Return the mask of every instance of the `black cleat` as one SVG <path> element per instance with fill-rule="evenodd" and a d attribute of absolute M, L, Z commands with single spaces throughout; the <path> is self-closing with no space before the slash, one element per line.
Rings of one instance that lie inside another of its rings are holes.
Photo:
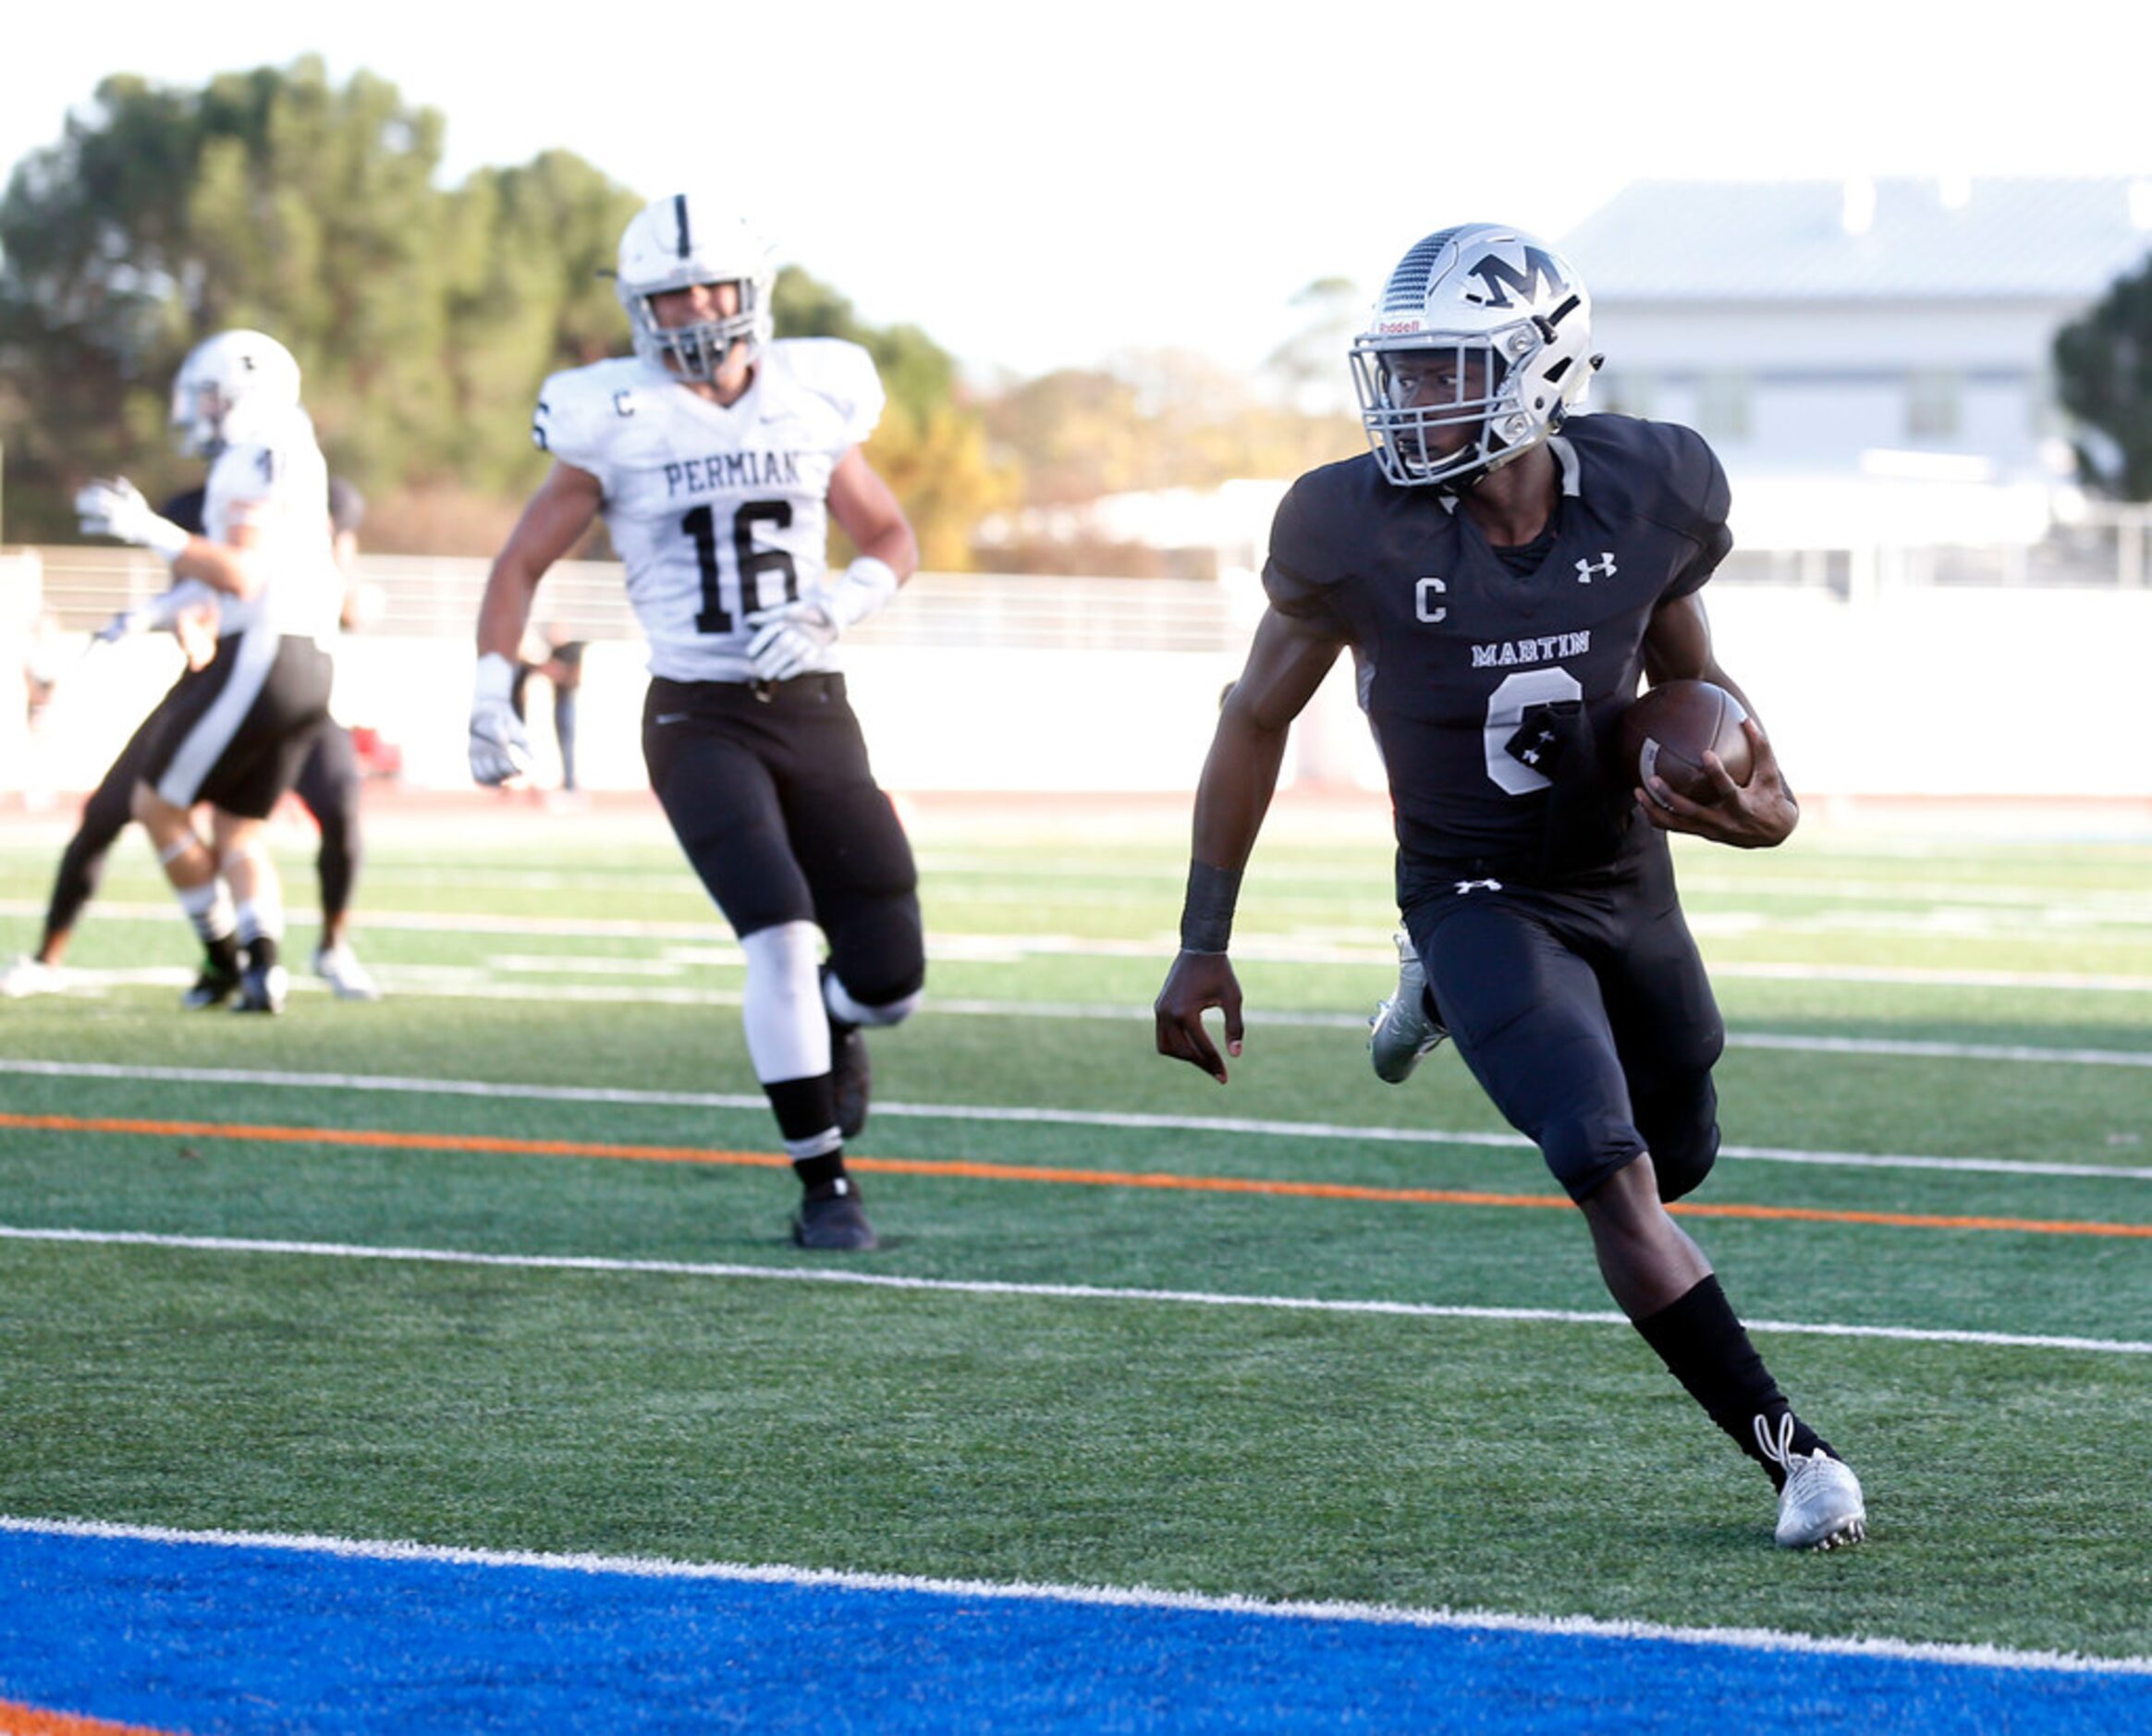
<path fill-rule="evenodd" d="M 283 1012 L 287 990 L 287 973 L 280 964 L 246 969 L 240 976 L 238 997 L 233 1006 L 234 1012 L 276 1014 Z"/>
<path fill-rule="evenodd" d="M 866 1043 L 860 1027 L 830 1021 L 832 1063 L 831 1075 L 839 1134 L 846 1143 L 856 1139 L 867 1123 L 872 1086 L 872 1069 Z"/>
<path fill-rule="evenodd" d="M 879 1241 L 861 1204 L 856 1185 L 845 1177 L 806 1194 L 792 1223 L 792 1240 L 796 1245 L 808 1250 L 860 1252 L 877 1249 Z"/>
<path fill-rule="evenodd" d="M 222 965 L 213 961 L 204 964 L 195 983 L 182 996 L 181 1008 L 192 1010 L 214 1009 L 224 1004 L 240 988 L 241 973 L 235 966 Z"/>

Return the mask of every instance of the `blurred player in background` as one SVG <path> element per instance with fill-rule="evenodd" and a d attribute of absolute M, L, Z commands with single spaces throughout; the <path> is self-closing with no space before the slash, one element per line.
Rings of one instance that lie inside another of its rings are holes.
<path fill-rule="evenodd" d="M 565 626 L 557 622 L 548 623 L 531 656 L 520 659 L 511 693 L 513 708 L 519 721 L 528 725 L 527 692 L 529 682 L 533 676 L 546 681 L 552 692 L 552 719 L 562 768 L 561 790 L 572 794 L 577 790 L 576 749 L 579 698 L 587 642 L 572 638 Z"/>
<path fill-rule="evenodd" d="M 241 1012 L 280 1013 L 288 984 L 280 951 L 285 919 L 280 881 L 263 842 L 263 823 L 294 780 L 326 716 L 333 679 L 332 644 L 344 591 L 324 512 L 329 479 L 310 420 L 300 402 L 300 368 L 283 345 L 259 332 L 233 329 L 196 346 L 174 383 L 172 422 L 184 450 L 210 460 L 200 534 L 156 512 L 125 479 L 93 481 L 76 498 L 82 530 L 149 548 L 172 567 L 176 580 L 199 582 L 216 593 L 217 643 L 207 666 L 181 681 L 147 751 L 129 812 L 148 831 L 168 880 L 205 950 L 203 966 L 184 1004 L 209 1008 L 233 999 Z M 198 802 L 210 805 L 210 837 L 198 834 L 191 814 Z"/>
<path fill-rule="evenodd" d="M 685 194 L 654 202 L 629 222 L 619 248 L 617 289 L 632 326 L 635 354 L 552 376 L 538 403 L 533 436 L 556 461 L 493 567 L 480 617 L 470 752 L 474 777 L 490 786 L 529 775 L 531 750 L 512 701 L 517 654 L 541 579 L 604 515 L 651 652 L 642 742 L 650 780 L 688 857 L 739 937 L 747 963 L 743 1012 L 748 1047 L 802 1190 L 792 1235 L 805 1248 L 858 1251 L 877 1245 L 842 1151 L 866 1120 L 869 1078 L 862 1026 L 896 1024 L 918 1006 L 925 982 L 923 934 L 911 850 L 886 796 L 875 784 L 834 650 L 841 633 L 886 604 L 917 565 L 916 541 L 898 502 L 858 448 L 876 423 L 885 397 L 870 357 L 855 345 L 833 339 L 773 340 L 770 300 L 776 275 L 767 245 L 714 200 Z M 842 573 L 828 572 L 825 544 L 833 520 L 860 553 Z"/>
<path fill-rule="evenodd" d="M 1718 800 L 1700 805 L 1655 784 L 1641 805 L 1608 783 L 1596 750 L 1644 678 L 1730 680 L 1718 664 L 1698 592 L 1730 549 L 1728 486 L 1716 458 L 1692 431 L 1609 414 L 1564 420 L 1593 373 L 1587 294 L 1565 261 L 1521 231 L 1473 224 L 1428 236 L 1402 257 L 1351 358 L 1372 453 L 1303 475 L 1279 506 L 1263 579 L 1268 600 L 1243 673 L 1228 696 L 1197 794 L 1182 944 L 1155 1004 L 1157 1049 L 1226 1080 L 1202 1015 L 1222 1007 L 1229 1052 L 1241 1049 L 1242 997 L 1226 952 L 1240 881 L 1277 782 L 1289 728 L 1348 644 L 1388 772 L 1396 820 L 1402 972 L 1371 1040 L 1377 1076 L 1397 1083 L 1447 1034 L 1506 1119 L 1533 1140 L 1584 1217 L 1606 1287 L 1681 1384 L 1779 1487 L 1778 1543 L 1820 1548 L 1860 1539 L 1866 1517 L 1858 1479 L 1779 1393 L 1700 1250 L 1665 1209 L 1705 1180 L 1720 1146 L 1713 1074 L 1724 1030 L 1676 896 L 1666 829 L 1748 849 L 1780 844 L 1799 815 L 1762 731 L 1748 725 L 1756 764 L 1745 789 L 1717 768 Z"/>
<path fill-rule="evenodd" d="M 109 642 L 143 630 L 173 631 L 186 659 L 185 672 L 143 720 L 85 801 L 79 825 L 62 851 L 37 948 L 0 970 L 0 997 L 18 998 L 55 991 L 64 984 L 60 968 L 81 913 L 102 881 L 110 850 L 131 818 L 132 795 L 167 715 L 186 708 L 185 693 L 216 654 L 218 609 L 214 591 L 190 580 L 114 618 L 96 637 Z M 316 866 L 321 909 L 321 934 L 312 968 L 340 999 L 378 999 L 381 991 L 348 942 L 349 906 L 362 850 L 360 816 L 361 776 L 348 730 L 332 716 L 323 727 L 292 787 L 316 820 L 320 837 Z M 349 627 L 350 568 L 365 503 L 360 492 L 340 478 L 331 478 L 328 501 L 334 552 L 347 583 L 343 625 Z M 205 489 L 196 487 L 165 502 L 160 514 L 187 532 L 201 533 Z"/>

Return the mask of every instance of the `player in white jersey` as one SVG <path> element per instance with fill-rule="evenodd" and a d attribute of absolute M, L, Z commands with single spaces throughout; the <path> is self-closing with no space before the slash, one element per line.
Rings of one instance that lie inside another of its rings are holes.
<path fill-rule="evenodd" d="M 82 529 L 149 548 L 171 564 L 177 590 L 194 582 L 218 593 L 216 654 L 171 703 L 133 795 L 132 814 L 149 832 L 169 880 L 207 951 L 203 971 L 185 1004 L 215 1007 L 238 994 L 238 1010 L 274 1013 L 282 1010 L 287 975 L 277 955 L 285 921 L 280 881 L 262 842 L 263 822 L 290 786 L 327 712 L 333 667 L 329 652 L 342 591 L 323 505 L 327 494 L 326 468 L 300 399 L 299 365 L 279 342 L 258 332 L 235 329 L 207 339 L 190 353 L 173 386 L 172 426 L 184 450 L 211 460 L 199 535 L 155 512 L 126 479 L 92 482 L 76 498 Z M 198 835 L 190 813 L 202 801 L 211 805 L 211 838 Z"/>
<path fill-rule="evenodd" d="M 767 245 L 709 199 L 685 194 L 653 202 L 629 223 L 620 242 L 617 288 L 633 330 L 635 355 L 554 374 L 543 387 L 532 435 L 556 461 L 494 565 L 480 615 L 470 755 L 475 778 L 496 785 L 528 772 L 530 751 L 512 703 L 516 654 L 542 577 L 604 515 L 651 652 L 642 743 L 651 782 L 689 858 L 740 939 L 747 962 L 743 1013 L 748 1048 L 803 1191 L 792 1234 L 802 1247 L 862 1251 L 877 1245 L 842 1152 L 865 1121 L 869 1080 L 862 1026 L 896 1024 L 917 1007 L 925 978 L 912 853 L 886 796 L 875 786 L 835 649 L 842 632 L 886 603 L 917 565 L 916 541 L 897 500 L 860 451 L 885 402 L 871 359 L 857 346 L 831 339 L 774 340 L 769 302 L 775 274 Z M 860 553 L 840 575 L 828 572 L 825 546 L 833 520 Z"/>

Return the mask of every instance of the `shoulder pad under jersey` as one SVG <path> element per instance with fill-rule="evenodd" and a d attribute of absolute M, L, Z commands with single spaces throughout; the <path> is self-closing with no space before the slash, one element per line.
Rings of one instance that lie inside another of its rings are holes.
<path fill-rule="evenodd" d="M 803 393 L 821 399 L 838 413 L 845 446 L 863 444 L 876 427 L 886 400 L 874 361 L 864 348 L 846 340 L 825 337 L 777 339 L 764 348 L 765 392 Z"/>
<path fill-rule="evenodd" d="M 670 382 L 654 376 L 647 365 L 633 358 L 617 358 L 555 373 L 542 386 L 532 418 L 532 443 L 564 462 L 603 477 L 607 467 L 606 452 L 636 411 L 638 396 L 670 387 Z"/>

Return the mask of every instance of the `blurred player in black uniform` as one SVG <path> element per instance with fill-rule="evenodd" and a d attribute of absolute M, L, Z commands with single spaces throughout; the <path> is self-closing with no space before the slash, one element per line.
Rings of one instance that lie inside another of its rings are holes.
<path fill-rule="evenodd" d="M 37 949 L 0 970 L 0 997 L 19 998 L 57 990 L 64 956 L 81 913 L 101 883 L 110 850 L 130 820 L 130 801 L 159 732 L 182 692 L 208 664 L 215 653 L 217 609 L 214 593 L 203 585 L 181 585 L 116 617 L 97 634 L 108 642 L 141 630 L 172 630 L 180 645 L 189 667 L 140 725 L 84 803 L 80 824 L 63 850 Z M 359 809 L 361 776 L 348 729 L 333 718 L 324 725 L 302 765 L 292 789 L 317 821 L 321 839 L 316 860 L 322 928 L 312 967 L 339 998 L 372 1000 L 381 993 L 347 939 L 350 899 L 362 850 Z M 328 499 L 332 533 L 339 567 L 348 575 L 366 503 L 357 489 L 339 478 L 331 478 Z M 193 534 L 202 531 L 203 487 L 176 495 L 159 509 L 162 517 Z"/>
<path fill-rule="evenodd" d="M 533 676 L 546 680 L 552 691 L 552 718 L 562 767 L 562 791 L 571 793 L 577 791 L 576 750 L 579 699 L 587 642 L 571 638 L 566 627 L 557 622 L 549 624 L 543 634 L 544 647 L 536 661 L 519 659 L 510 693 L 515 716 L 527 724 L 528 683 Z"/>
<path fill-rule="evenodd" d="M 1289 729 L 1347 645 L 1388 776 L 1396 818 L 1403 971 L 1371 1042 L 1377 1075 L 1397 1082 L 1446 1034 L 1504 1115 L 1533 1140 L 1585 1218 L 1607 1288 L 1685 1388 L 1779 1487 L 1778 1543 L 1827 1548 L 1865 1533 L 1858 1479 L 1781 1396 L 1698 1248 L 1664 1208 L 1704 1180 L 1719 1147 L 1712 1073 L 1724 1029 L 1676 898 L 1667 829 L 1748 849 L 1779 844 L 1799 817 L 1768 741 L 1750 724 L 1755 767 L 1745 788 L 1717 770 L 1715 802 L 1617 786 L 1597 752 L 1640 681 L 1701 677 L 1739 692 L 1716 659 L 1698 592 L 1729 550 L 1727 483 L 1714 455 L 1692 431 L 1607 414 L 1564 420 L 1593 373 L 1587 294 L 1564 260 L 1520 231 L 1476 224 L 1434 234 L 1405 253 L 1351 357 L 1372 453 L 1303 475 L 1278 508 L 1264 580 L 1268 600 L 1243 673 L 1228 696 L 1197 795 L 1182 945 L 1155 1006 L 1158 1051 L 1227 1079 L 1202 1015 L 1221 1007 L 1229 1052 L 1241 1052 L 1242 999 L 1226 952 L 1239 882 L 1275 788 Z"/>

